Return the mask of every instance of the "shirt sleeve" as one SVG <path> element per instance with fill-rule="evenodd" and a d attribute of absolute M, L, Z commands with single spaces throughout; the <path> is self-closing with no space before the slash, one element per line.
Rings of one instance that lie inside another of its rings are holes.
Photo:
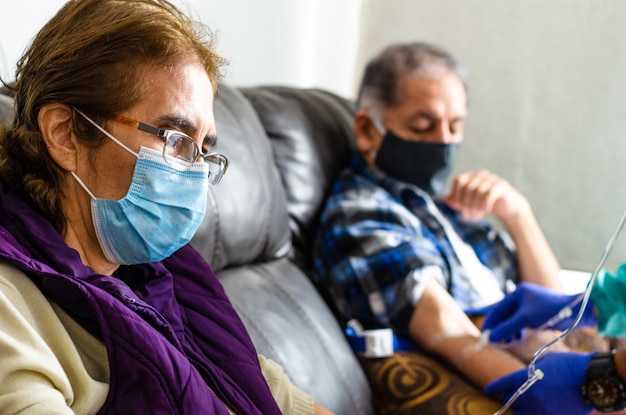
<path fill-rule="evenodd" d="M 72 398 L 71 394 L 62 391 L 70 392 L 71 388 L 62 368 L 47 342 L 40 334 L 39 330 L 46 330 L 46 326 L 57 328 L 60 324 L 53 310 L 31 281 L 27 277 L 15 278 L 16 271 L 5 264 L 0 263 L 0 337 L 0 406 L 2 413 L 37 414 L 74 414 L 68 403 Z M 40 320 L 37 316 L 44 316 Z"/>
<path fill-rule="evenodd" d="M 302 391 L 293 384 L 284 372 L 281 366 L 274 361 L 259 354 L 259 360 L 263 374 L 277 403 L 283 414 L 288 415 L 312 415 L 314 412 L 314 397 Z"/>
<path fill-rule="evenodd" d="M 367 328 L 390 325 L 397 334 L 408 336 L 408 323 L 415 305 L 419 300 L 427 281 L 436 279 L 446 287 L 447 270 L 445 262 L 433 236 L 429 234 L 417 216 L 413 214 L 384 190 L 353 185 L 351 190 L 337 193 L 330 197 L 322 217 L 315 249 L 315 267 L 318 283 L 327 288 L 340 313 L 345 320 L 356 318 Z"/>

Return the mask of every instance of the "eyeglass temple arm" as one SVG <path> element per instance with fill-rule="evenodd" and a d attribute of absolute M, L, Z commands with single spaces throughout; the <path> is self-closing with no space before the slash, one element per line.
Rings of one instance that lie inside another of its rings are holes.
<path fill-rule="evenodd" d="M 139 130 L 147 132 L 165 138 L 166 134 L 164 129 L 161 129 L 129 118 L 122 115 L 116 115 L 113 119 L 126 125 L 137 128 Z"/>
<path fill-rule="evenodd" d="M 138 121 L 137 125 L 137 129 L 143 131 L 154 134 L 165 139 L 166 137 L 166 131 L 165 129 L 161 129 Z"/>

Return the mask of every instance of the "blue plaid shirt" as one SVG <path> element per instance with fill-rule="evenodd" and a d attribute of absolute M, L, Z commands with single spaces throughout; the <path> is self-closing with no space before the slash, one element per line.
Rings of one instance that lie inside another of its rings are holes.
<path fill-rule="evenodd" d="M 466 310 L 484 305 L 485 301 L 475 287 L 475 281 L 465 272 L 448 239 L 440 221 L 428 208 L 428 204 L 433 202 L 429 195 L 413 185 L 397 180 L 369 167 L 359 155 L 355 155 L 350 167 L 344 170 L 334 185 L 322 215 L 314 249 L 315 283 L 329 295 L 344 323 L 353 318 L 358 319 L 365 328 L 391 327 L 399 335 L 408 336 L 409 319 L 427 281 L 434 277 L 447 289 L 462 309 Z M 507 290 L 507 281 L 518 282 L 517 265 L 514 249 L 508 235 L 497 231 L 484 222 L 465 222 L 457 212 L 442 203 L 434 202 L 440 212 L 451 224 L 462 240 L 472 247 L 481 263 L 493 272 L 503 293 Z"/>

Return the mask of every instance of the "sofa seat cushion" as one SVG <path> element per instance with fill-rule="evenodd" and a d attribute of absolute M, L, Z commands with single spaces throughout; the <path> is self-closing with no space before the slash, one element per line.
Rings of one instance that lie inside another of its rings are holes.
<path fill-rule="evenodd" d="M 371 414 L 371 393 L 366 379 L 336 320 L 305 274 L 288 259 L 274 261 L 223 270 L 218 275 L 230 299 L 243 321 L 259 353 L 279 363 L 294 384 L 306 392 L 314 395 L 318 401 L 338 414 Z"/>

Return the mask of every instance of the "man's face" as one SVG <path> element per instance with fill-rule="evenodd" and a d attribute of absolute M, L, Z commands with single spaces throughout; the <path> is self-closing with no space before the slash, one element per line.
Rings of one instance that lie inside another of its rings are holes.
<path fill-rule="evenodd" d="M 384 128 L 407 140 L 437 143 L 459 143 L 463 140 L 464 124 L 467 113 L 467 101 L 465 89 L 457 75 L 446 70 L 433 76 L 407 76 L 400 81 L 401 103 L 386 112 L 382 121 Z"/>

